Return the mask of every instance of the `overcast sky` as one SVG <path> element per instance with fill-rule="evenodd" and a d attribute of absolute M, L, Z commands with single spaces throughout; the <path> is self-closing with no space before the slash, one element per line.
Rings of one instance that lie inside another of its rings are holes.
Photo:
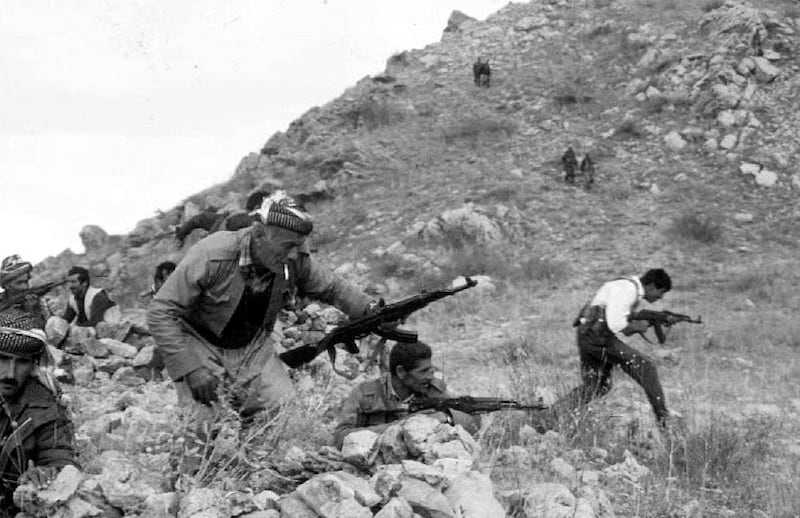
<path fill-rule="evenodd" d="M 29 0 L 0 0 L 0 203 L 0 258 L 15 253 L 35 262 L 68 248 L 82 253 L 78 232 L 84 224 L 98 224 L 110 233 L 128 233 L 138 221 L 173 206 L 188 195 L 229 178 L 244 154 L 259 150 L 268 137 L 313 106 L 329 101 L 364 76 L 381 72 L 389 55 L 438 41 L 451 11 L 456 8 L 481 20 L 503 6 L 502 0 L 191 0 L 59 1 Z"/>

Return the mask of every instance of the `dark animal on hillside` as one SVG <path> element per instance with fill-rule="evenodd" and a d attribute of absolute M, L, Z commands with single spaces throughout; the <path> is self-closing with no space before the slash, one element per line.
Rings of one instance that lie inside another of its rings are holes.
<path fill-rule="evenodd" d="M 589 190 L 594 182 L 595 170 L 594 162 L 592 160 L 588 152 L 581 161 L 580 166 L 580 170 L 583 176 L 583 184 L 585 189 Z"/>
<path fill-rule="evenodd" d="M 479 57 L 473 65 L 474 84 L 479 87 L 490 87 L 491 71 L 488 59 L 486 59 Z"/>
<path fill-rule="evenodd" d="M 568 147 L 567 151 L 562 155 L 561 159 L 565 173 L 565 181 L 570 184 L 574 183 L 575 179 L 575 173 L 578 166 L 578 162 L 574 150 L 570 147 Z"/>

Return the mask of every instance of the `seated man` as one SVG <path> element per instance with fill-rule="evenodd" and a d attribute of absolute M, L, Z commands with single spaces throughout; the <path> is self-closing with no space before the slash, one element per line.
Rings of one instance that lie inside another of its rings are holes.
<path fill-rule="evenodd" d="M 398 343 L 391 350 L 389 363 L 390 372 L 376 379 L 364 382 L 355 387 L 343 405 L 334 437 L 336 446 L 341 449 L 345 437 L 350 433 L 362 429 L 368 429 L 379 433 L 383 431 L 394 421 L 407 416 L 397 411 L 415 397 L 436 398 L 449 398 L 444 382 L 434 376 L 436 370 L 431 361 L 432 352 L 430 347 L 421 341 L 414 343 Z M 422 411 L 431 417 L 450 424 L 459 424 L 471 433 L 479 428 L 479 418 L 455 410 L 449 413 Z"/>
<path fill-rule="evenodd" d="M 48 385 L 46 376 L 38 376 L 39 360 L 45 352 L 44 332 L 35 328 L 35 319 L 32 315 L 13 309 L 0 313 L 0 487 L 0 517 L 5 510 L 12 517 L 16 511 L 12 499 L 13 493 L 17 486 L 26 479 L 40 486 L 46 485 L 55 475 L 59 469 L 67 465 L 77 465 L 73 442 L 73 428 L 65 410 L 59 403 L 55 395 L 55 385 Z"/>
<path fill-rule="evenodd" d="M 17 254 L 4 258 L 0 267 L 0 287 L 4 290 L 0 297 L 0 303 L 4 302 L 21 293 L 30 288 L 30 274 L 33 268 L 32 263 L 22 260 Z M 48 312 L 41 299 L 34 294 L 29 294 L 22 300 L 11 306 L 16 309 L 28 312 L 34 315 L 37 320 L 37 326 L 42 328 L 48 315 Z"/>
<path fill-rule="evenodd" d="M 120 316 L 119 309 L 114 301 L 110 300 L 104 289 L 95 288 L 90 286 L 89 272 L 84 268 L 77 266 L 72 266 L 68 272 L 67 285 L 71 293 L 67 307 L 61 318 L 72 324 L 82 327 L 93 327 L 104 321 L 112 324 L 118 322 Z"/>

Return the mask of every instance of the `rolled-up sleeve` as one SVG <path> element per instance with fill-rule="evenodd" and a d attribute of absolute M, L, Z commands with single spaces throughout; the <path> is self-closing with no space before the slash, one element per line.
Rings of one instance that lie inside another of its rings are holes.
<path fill-rule="evenodd" d="M 168 371 L 173 381 L 179 379 L 203 366 L 201 359 L 190 345 L 191 341 L 182 323 L 193 305 L 202 294 L 208 278 L 208 255 L 195 252 L 183 260 L 154 297 L 147 311 L 147 323 L 156 345 L 162 354 Z"/>
<path fill-rule="evenodd" d="M 373 299 L 352 283 L 335 274 L 327 268 L 311 258 L 311 256 L 304 255 L 299 262 L 298 281 L 298 288 L 301 294 L 335 306 L 351 318 L 358 318 L 364 315 Z"/>

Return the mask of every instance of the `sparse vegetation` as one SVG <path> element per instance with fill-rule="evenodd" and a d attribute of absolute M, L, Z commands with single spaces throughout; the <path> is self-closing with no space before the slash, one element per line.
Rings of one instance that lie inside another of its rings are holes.
<path fill-rule="evenodd" d="M 452 124 L 443 130 L 442 135 L 447 144 L 460 140 L 471 140 L 475 141 L 481 138 L 499 138 L 511 135 L 515 133 L 517 129 L 517 124 L 510 119 L 492 117 L 490 116 L 469 116 Z"/>
<path fill-rule="evenodd" d="M 644 132 L 637 121 L 630 119 L 626 119 L 619 124 L 615 129 L 614 136 L 621 139 L 638 139 L 644 137 Z"/>
<path fill-rule="evenodd" d="M 682 215 L 674 219 L 671 228 L 673 234 L 683 238 L 706 244 L 712 244 L 720 241 L 723 235 L 722 226 L 716 218 L 698 213 Z"/>
<path fill-rule="evenodd" d="M 372 130 L 383 127 L 392 125 L 405 120 L 405 113 L 388 101 L 382 100 L 370 100 L 372 99 L 359 102 L 350 110 L 346 112 L 343 116 L 354 129 L 362 126 L 368 130 Z"/>
<path fill-rule="evenodd" d="M 712 11 L 721 7 L 725 4 L 724 0 L 707 0 L 702 3 L 701 7 L 701 11 L 705 13 Z"/>

